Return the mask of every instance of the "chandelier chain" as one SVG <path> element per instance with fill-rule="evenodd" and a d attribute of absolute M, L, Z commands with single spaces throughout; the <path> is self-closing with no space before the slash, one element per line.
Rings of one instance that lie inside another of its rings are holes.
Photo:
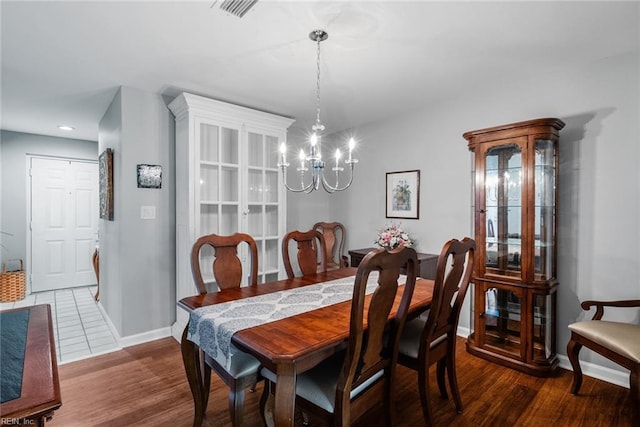
<path fill-rule="evenodd" d="M 320 43 L 322 39 L 318 38 L 317 43 L 317 83 L 316 88 L 317 90 L 316 95 L 317 107 L 317 111 L 316 124 L 319 125 L 321 124 L 320 117 L 320 75 L 321 71 L 320 54 Z"/>

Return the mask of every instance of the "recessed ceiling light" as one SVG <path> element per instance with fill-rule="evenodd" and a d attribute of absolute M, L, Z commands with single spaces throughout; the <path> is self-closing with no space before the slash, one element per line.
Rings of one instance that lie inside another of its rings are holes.
<path fill-rule="evenodd" d="M 75 128 L 70 126 L 64 125 L 58 125 L 58 128 L 61 130 L 67 131 L 71 131 L 75 130 Z"/>

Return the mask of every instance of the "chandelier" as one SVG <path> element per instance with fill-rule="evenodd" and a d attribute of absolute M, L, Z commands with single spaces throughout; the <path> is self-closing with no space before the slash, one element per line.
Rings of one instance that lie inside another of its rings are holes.
<path fill-rule="evenodd" d="M 316 120 L 312 128 L 313 133 L 310 138 L 310 147 L 308 152 L 301 148 L 298 156 L 300 165 L 296 169 L 300 177 L 300 185 L 294 188 L 287 183 L 287 170 L 290 165 L 287 161 L 287 147 L 285 141 L 280 145 L 281 160 L 277 165 L 282 171 L 284 185 L 288 191 L 309 193 L 322 187 L 326 191 L 330 193 L 347 189 L 352 184 L 354 167 L 358 160 L 352 157 L 352 153 L 356 143 L 352 137 L 348 144 L 348 159 L 343 161 L 349 170 L 349 180 L 344 184 L 340 186 L 340 174 L 345 168 L 339 165 L 343 153 L 337 148 L 335 152 L 335 166 L 331 169 L 335 174 L 334 185 L 330 184 L 325 177 L 325 163 L 322 159 L 321 144 L 322 132 L 325 128 L 320 119 L 320 43 L 328 38 L 328 33 L 323 30 L 314 30 L 309 34 L 309 38 L 317 43 L 317 69 L 316 92 Z M 305 184 L 306 171 L 310 171 L 310 182 Z"/>

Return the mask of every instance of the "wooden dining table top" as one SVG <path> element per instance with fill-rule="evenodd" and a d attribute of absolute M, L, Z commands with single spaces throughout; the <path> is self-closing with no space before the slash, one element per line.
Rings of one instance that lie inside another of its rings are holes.
<path fill-rule="evenodd" d="M 0 404 L 0 425 L 44 425 L 44 420 L 52 417 L 54 412 L 62 405 L 57 362 L 50 305 L 42 304 L 6 310 L 1 313 L 9 313 L 23 311 L 29 311 L 26 345 L 24 353 L 24 365 L 21 383 L 21 392 L 19 397 Z M 4 333 L 9 332 L 4 329 L 0 329 Z"/>
<path fill-rule="evenodd" d="M 314 355 L 313 359 L 324 358 L 317 353 L 333 353 L 332 348 L 340 346 L 348 337 L 351 306 L 351 300 L 346 301 L 238 331 L 232 336 L 232 341 L 237 347 L 254 355 L 266 366 L 275 370 L 275 365 L 287 361 L 295 361 L 303 371 L 305 366 L 299 364 L 306 357 Z M 356 268 L 348 267 L 310 275 L 252 286 L 228 289 L 220 291 L 188 297 L 179 301 L 178 305 L 189 312 L 202 307 L 319 283 L 352 276 L 355 281 Z M 434 281 L 419 278 L 416 283 L 409 311 L 413 315 L 419 314 L 430 306 L 433 290 Z M 391 312 L 391 316 L 395 314 L 399 301 L 399 295 Z M 310 361 L 311 365 L 318 362 Z"/>

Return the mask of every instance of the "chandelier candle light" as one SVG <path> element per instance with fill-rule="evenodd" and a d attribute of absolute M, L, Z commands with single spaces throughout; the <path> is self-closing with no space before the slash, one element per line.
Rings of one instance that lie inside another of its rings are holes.
<path fill-rule="evenodd" d="M 309 193 L 320 188 L 320 184 L 329 193 L 346 190 L 353 182 L 353 173 L 354 167 L 358 160 L 353 158 L 353 150 L 356 142 L 351 138 L 348 145 L 348 159 L 343 162 L 348 165 L 350 174 L 348 182 L 341 187 L 339 182 L 340 172 L 344 171 L 344 167 L 339 166 L 342 155 L 340 150 L 336 148 L 335 157 L 335 166 L 331 170 L 335 172 L 335 185 L 330 185 L 324 175 L 325 163 L 322 159 L 321 148 L 321 133 L 325 129 L 320 120 L 320 43 L 328 38 L 328 34 L 323 30 L 314 30 L 309 34 L 309 38 L 317 43 L 317 96 L 316 121 L 312 128 L 313 133 L 310 138 L 310 149 L 308 154 L 301 148 L 299 154 L 300 166 L 296 169 L 300 174 L 300 185 L 297 189 L 288 185 L 287 178 L 287 168 L 291 165 L 286 161 L 287 147 L 285 141 L 280 145 L 281 161 L 276 165 L 281 169 L 285 186 L 288 191 Z M 305 172 L 311 170 L 311 182 L 305 185 Z"/>

